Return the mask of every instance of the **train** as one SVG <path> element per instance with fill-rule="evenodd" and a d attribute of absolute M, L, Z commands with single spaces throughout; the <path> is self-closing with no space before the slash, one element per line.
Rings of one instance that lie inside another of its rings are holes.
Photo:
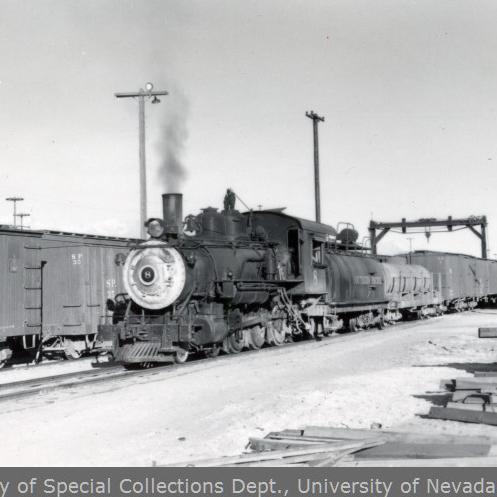
<path fill-rule="evenodd" d="M 380 328 L 405 318 L 423 318 L 441 314 L 449 310 L 461 310 L 473 307 L 483 300 L 495 299 L 497 295 L 497 261 L 479 259 L 457 254 L 443 254 L 425 251 L 391 257 L 373 256 L 357 244 L 357 231 L 348 227 L 338 232 L 334 227 L 286 214 L 283 209 L 240 212 L 235 209 L 235 194 L 228 189 L 222 211 L 211 207 L 182 219 L 182 194 L 163 194 L 163 219 L 148 219 L 146 226 L 150 238 L 130 251 L 123 266 L 123 281 L 126 292 L 106 303 L 113 312 L 112 322 L 99 326 L 99 336 L 108 343 L 115 360 L 130 368 L 170 362 L 183 363 L 191 353 L 214 357 L 221 352 L 235 354 L 243 350 L 282 345 L 286 341 L 307 338 L 319 339 L 334 332 L 353 331 L 375 327 Z"/>
<path fill-rule="evenodd" d="M 0 229 L 0 275 L 2 283 L 2 298 L 0 302 L 0 367 L 15 361 L 38 359 L 45 357 L 77 358 L 93 349 L 98 324 L 105 322 L 107 313 L 106 300 L 123 291 L 122 270 L 129 248 L 138 242 L 132 239 L 73 233 L 50 230 L 31 230 L 2 225 Z"/>

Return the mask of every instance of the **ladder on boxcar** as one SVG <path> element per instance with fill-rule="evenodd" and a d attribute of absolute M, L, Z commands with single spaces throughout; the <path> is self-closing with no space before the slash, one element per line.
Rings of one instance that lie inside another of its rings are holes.
<path fill-rule="evenodd" d="M 24 300 L 25 318 L 24 325 L 25 333 L 23 336 L 23 346 L 26 350 L 38 348 L 36 359 L 38 360 L 40 356 L 43 330 L 43 270 L 46 262 L 40 259 L 41 247 L 25 246 L 26 260 L 24 266 Z"/>

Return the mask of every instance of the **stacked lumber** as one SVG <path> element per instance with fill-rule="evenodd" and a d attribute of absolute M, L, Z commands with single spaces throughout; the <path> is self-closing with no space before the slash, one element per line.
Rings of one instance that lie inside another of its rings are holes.
<path fill-rule="evenodd" d="M 441 388 L 452 392 L 452 397 L 445 407 L 434 406 L 429 411 L 428 418 L 474 423 L 485 424 L 497 426 L 497 371 L 475 372 L 473 377 L 468 377 L 458 378 L 451 380 L 442 380 L 441 384 Z M 478 334 L 479 338 L 497 338 L 497 327 L 483 327 L 478 329 Z"/>
<path fill-rule="evenodd" d="M 268 433 L 264 438 L 250 438 L 248 446 L 252 452 L 235 456 L 201 460 L 173 465 L 177 466 L 251 466 L 274 467 L 297 466 L 456 466 L 486 466 L 491 467 L 497 465 L 497 439 L 493 441 L 487 437 L 464 437 L 379 430 L 365 430 L 342 428 L 309 426 L 301 430 L 286 430 Z"/>
<path fill-rule="evenodd" d="M 473 377 L 468 377 L 458 378 L 451 380 L 442 380 L 441 387 L 452 393 L 452 397 L 445 407 L 435 406 L 431 408 L 428 417 L 430 418 L 493 425 L 497 426 L 497 372 L 476 372 Z"/>
<path fill-rule="evenodd" d="M 497 327 L 482 327 L 478 329 L 479 334 L 479 338 L 497 338 Z"/>

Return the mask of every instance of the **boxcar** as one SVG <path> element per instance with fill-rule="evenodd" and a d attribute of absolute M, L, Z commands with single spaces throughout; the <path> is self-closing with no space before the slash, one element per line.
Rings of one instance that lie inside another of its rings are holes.
<path fill-rule="evenodd" d="M 0 227 L 0 365 L 9 359 L 13 352 L 23 350 L 43 351 L 48 355 L 59 353 L 75 358 L 91 347 L 99 324 L 109 312 L 106 307 L 106 300 L 123 291 L 122 278 L 122 265 L 129 246 L 137 242 L 129 239 L 49 231 L 20 230 L 7 227 Z"/>
<path fill-rule="evenodd" d="M 442 298 L 448 306 L 458 310 L 474 306 L 479 300 L 496 297 L 497 293 L 497 261 L 482 259 L 467 255 L 441 252 L 423 251 L 416 251 L 408 256 L 408 261 L 423 266 L 433 273 L 435 285 L 439 287 Z"/>

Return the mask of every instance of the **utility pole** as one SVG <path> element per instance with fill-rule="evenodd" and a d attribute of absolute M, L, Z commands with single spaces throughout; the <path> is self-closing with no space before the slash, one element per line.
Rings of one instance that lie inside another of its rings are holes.
<path fill-rule="evenodd" d="M 306 112 L 306 116 L 313 120 L 313 129 L 314 151 L 314 173 L 315 195 L 315 214 L 316 222 L 321 222 L 320 205 L 320 190 L 319 167 L 319 153 L 318 130 L 318 125 L 319 121 L 324 122 L 325 119 L 317 114 L 313 111 L 309 111 L 311 112 Z"/>
<path fill-rule="evenodd" d="M 17 215 L 16 210 L 17 202 L 22 201 L 25 199 L 21 197 L 9 197 L 5 199 L 8 201 L 13 202 L 13 226 L 16 227 L 16 219 Z"/>
<path fill-rule="evenodd" d="M 23 227 L 23 219 L 24 217 L 28 217 L 31 215 L 28 213 L 20 213 L 15 215 L 20 218 L 20 228 L 22 231 Z"/>
<path fill-rule="evenodd" d="M 146 179 L 146 163 L 145 140 L 145 98 L 151 99 L 152 104 L 160 103 L 158 96 L 165 96 L 169 93 L 164 90 L 153 90 L 153 84 L 149 82 L 145 86 L 145 90 L 140 88 L 138 92 L 133 92 L 115 93 L 115 98 L 138 98 L 139 126 L 139 156 L 140 178 L 140 234 L 143 239 L 146 237 L 145 223 L 147 219 L 147 202 Z"/>
<path fill-rule="evenodd" d="M 409 241 L 409 245 L 410 247 L 409 252 L 412 253 L 412 243 L 413 237 L 409 237 L 407 238 Z"/>

